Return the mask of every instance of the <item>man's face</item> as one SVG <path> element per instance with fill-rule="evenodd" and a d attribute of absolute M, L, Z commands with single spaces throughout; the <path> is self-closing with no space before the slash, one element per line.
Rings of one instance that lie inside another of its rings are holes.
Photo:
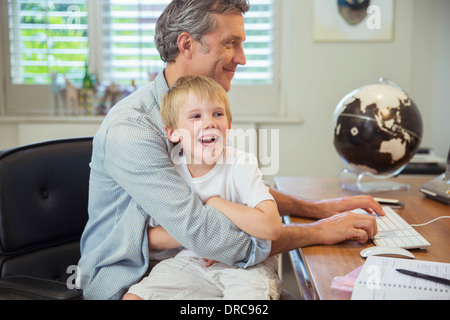
<path fill-rule="evenodd" d="M 237 66 L 246 64 L 246 59 L 242 45 L 245 39 L 244 20 L 242 14 L 229 14 L 219 15 L 215 15 L 217 23 L 217 27 L 215 31 L 203 36 L 201 43 L 197 41 L 194 42 L 193 69 L 193 74 L 207 76 L 213 79 L 217 82 L 228 92 L 231 86 L 231 81 L 235 74 Z"/>

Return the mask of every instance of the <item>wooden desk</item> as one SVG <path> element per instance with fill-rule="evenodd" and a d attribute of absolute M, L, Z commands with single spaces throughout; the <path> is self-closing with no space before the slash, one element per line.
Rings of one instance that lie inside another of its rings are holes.
<path fill-rule="evenodd" d="M 319 245 L 302 248 L 290 252 L 291 261 L 301 290 L 305 299 L 349 299 L 350 295 L 335 290 L 330 287 L 333 278 L 337 276 L 343 276 L 360 266 L 364 264 L 364 259 L 360 257 L 360 250 L 374 245 L 370 242 L 366 244 L 360 244 L 356 241 L 347 241 L 336 245 Z M 394 179 L 396 181 L 410 184 L 410 190 L 387 193 L 374 193 L 373 196 L 398 199 L 405 203 L 405 208 L 397 211 L 409 224 L 421 224 L 443 215 L 450 215 L 450 207 L 446 205 L 424 197 L 418 188 L 436 176 L 402 176 Z M 306 199 L 315 200 L 357 195 L 357 192 L 342 189 L 339 184 L 338 178 L 313 178 L 291 177 L 275 177 L 275 185 L 281 191 Z M 426 250 L 411 250 L 417 260 L 424 260 L 450 263 L 450 219 L 442 219 L 423 227 L 416 227 L 417 231 L 430 242 L 431 246 Z M 311 222 L 311 220 L 290 217 L 292 222 L 303 223 Z"/>

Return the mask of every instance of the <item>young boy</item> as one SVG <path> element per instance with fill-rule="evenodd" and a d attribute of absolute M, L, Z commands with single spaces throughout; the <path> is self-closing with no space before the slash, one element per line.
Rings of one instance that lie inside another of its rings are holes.
<path fill-rule="evenodd" d="M 177 144 L 173 150 L 172 159 L 176 169 L 205 204 L 214 207 L 228 218 L 240 229 L 256 238 L 269 240 L 275 240 L 281 235 L 281 223 L 277 207 L 267 188 L 262 182 L 262 177 L 255 158 L 245 153 L 226 146 L 228 132 L 231 126 L 232 117 L 226 92 L 221 86 L 209 78 L 197 76 L 181 77 L 164 97 L 161 107 L 161 114 L 169 140 Z M 242 269 L 200 257 L 186 248 L 182 248 L 175 257 L 161 262 L 153 268 L 150 274 L 139 283 L 131 287 L 123 299 L 278 299 L 281 292 L 281 283 L 277 271 L 277 261 L 275 257 L 270 257 L 260 264 L 246 269 Z M 157 222 L 151 218 L 148 229 L 149 250 L 165 250 L 180 247 L 179 243 L 168 234 Z"/>

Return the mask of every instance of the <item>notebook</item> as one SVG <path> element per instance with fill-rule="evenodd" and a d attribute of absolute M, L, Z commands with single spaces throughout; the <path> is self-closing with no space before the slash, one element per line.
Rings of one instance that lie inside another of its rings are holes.
<path fill-rule="evenodd" d="M 450 279 L 450 263 L 443 263 L 426 261 L 394 258 L 375 256 L 370 256 L 367 259 L 354 285 L 352 296 L 352 300 L 450 300 L 450 286 L 427 280 L 406 275 L 400 273 L 395 269 L 404 269 L 422 273 L 447 279 Z"/>

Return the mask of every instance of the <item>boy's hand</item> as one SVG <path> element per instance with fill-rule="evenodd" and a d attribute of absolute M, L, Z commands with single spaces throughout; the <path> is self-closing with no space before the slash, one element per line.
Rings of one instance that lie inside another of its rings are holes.
<path fill-rule="evenodd" d="M 209 267 L 218 262 L 218 261 L 210 259 L 204 258 L 203 259 L 206 263 L 206 267 Z"/>

